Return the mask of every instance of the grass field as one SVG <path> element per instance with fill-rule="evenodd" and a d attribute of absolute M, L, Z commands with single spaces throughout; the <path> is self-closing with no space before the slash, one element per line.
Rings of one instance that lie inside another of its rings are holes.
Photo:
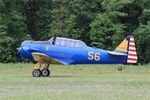
<path fill-rule="evenodd" d="M 50 67 L 51 71 L 51 76 L 47 77 L 42 77 L 38 78 L 32 77 L 31 73 L 33 68 L 33 64 L 0 64 L 0 100 L 150 100 L 150 65 L 138 66 L 124 66 L 124 70 L 121 72 L 117 71 L 117 69 L 116 65 L 75 65 L 59 66 L 53 65 Z"/>

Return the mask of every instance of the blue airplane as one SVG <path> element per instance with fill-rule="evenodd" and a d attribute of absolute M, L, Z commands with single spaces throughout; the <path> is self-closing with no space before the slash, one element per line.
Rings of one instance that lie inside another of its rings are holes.
<path fill-rule="evenodd" d="M 24 41 L 19 49 L 19 53 L 23 58 L 27 59 L 32 62 L 35 63 L 36 63 L 32 72 L 33 77 L 48 76 L 50 75 L 50 70 L 48 69 L 50 64 L 95 64 L 132 64 L 137 62 L 137 56 L 134 39 L 133 36 L 129 35 L 119 44 L 119 46 L 113 51 L 103 50 L 96 47 L 90 47 L 85 44 L 85 43 L 79 40 L 72 39 L 59 37 L 52 37 L 50 40 L 46 41 L 36 41 L 28 40 Z M 118 69 L 119 70 L 121 71 L 122 70 L 122 66 L 119 66 Z M 42 65 L 44 65 L 44 68 L 41 70 Z"/>

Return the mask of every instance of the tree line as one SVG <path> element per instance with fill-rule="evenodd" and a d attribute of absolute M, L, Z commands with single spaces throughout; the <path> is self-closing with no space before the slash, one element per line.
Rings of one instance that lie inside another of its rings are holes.
<path fill-rule="evenodd" d="M 16 48 L 20 46 L 21 42 L 27 39 L 38 40 L 47 40 L 54 35 L 59 36 L 72 38 L 79 39 L 83 41 L 88 45 L 93 41 L 99 43 L 99 47 L 103 49 L 114 50 L 116 47 L 129 32 L 134 36 L 136 43 L 139 61 L 139 63 L 150 63 L 150 5 L 150 0 L 0 0 L 0 61 L 5 63 L 10 62 L 17 62 L 18 55 Z"/>

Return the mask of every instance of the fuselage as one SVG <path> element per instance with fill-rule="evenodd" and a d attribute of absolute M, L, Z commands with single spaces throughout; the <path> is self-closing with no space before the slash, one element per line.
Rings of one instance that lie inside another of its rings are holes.
<path fill-rule="evenodd" d="M 30 60 L 31 62 L 35 62 L 34 57 L 33 59 L 32 53 L 36 52 L 44 54 L 48 56 L 65 64 L 122 64 L 126 63 L 127 56 L 120 56 L 110 55 L 108 50 L 104 50 L 96 48 L 97 47 L 81 46 L 76 47 L 74 46 L 70 46 L 54 45 L 50 42 L 52 41 L 28 41 L 28 40 L 23 42 L 20 48 L 20 55 L 24 58 Z"/>
<path fill-rule="evenodd" d="M 51 64 L 127 64 L 132 64 L 137 62 L 137 55 L 134 40 L 133 36 L 128 35 L 117 47 L 114 51 L 103 50 L 95 47 L 90 47 L 88 46 L 83 42 L 79 40 L 72 39 L 59 37 L 52 37 L 50 40 L 46 41 L 35 41 L 27 40 L 22 43 L 20 48 L 17 50 L 19 50 L 19 54 L 24 58 L 34 63 L 36 63 L 32 72 L 32 74 L 34 77 L 38 77 L 43 76 L 45 77 L 50 75 L 49 66 Z M 118 70 L 120 71 L 122 70 L 122 66 L 118 66 Z M 41 68 L 41 67 L 43 67 L 42 71 Z M 44 64 L 44 66 L 41 65 Z"/>

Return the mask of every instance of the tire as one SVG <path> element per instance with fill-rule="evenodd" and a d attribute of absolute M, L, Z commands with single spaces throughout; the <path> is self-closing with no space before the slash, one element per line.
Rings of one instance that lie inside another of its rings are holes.
<path fill-rule="evenodd" d="M 42 72 L 42 76 L 46 77 L 50 75 L 50 70 L 48 69 L 43 69 Z"/>
<path fill-rule="evenodd" d="M 41 70 L 39 69 L 34 69 L 32 72 L 33 77 L 40 77 L 42 74 Z"/>
<path fill-rule="evenodd" d="M 122 71 L 123 67 L 122 69 L 122 66 L 118 66 L 118 71 Z"/>

